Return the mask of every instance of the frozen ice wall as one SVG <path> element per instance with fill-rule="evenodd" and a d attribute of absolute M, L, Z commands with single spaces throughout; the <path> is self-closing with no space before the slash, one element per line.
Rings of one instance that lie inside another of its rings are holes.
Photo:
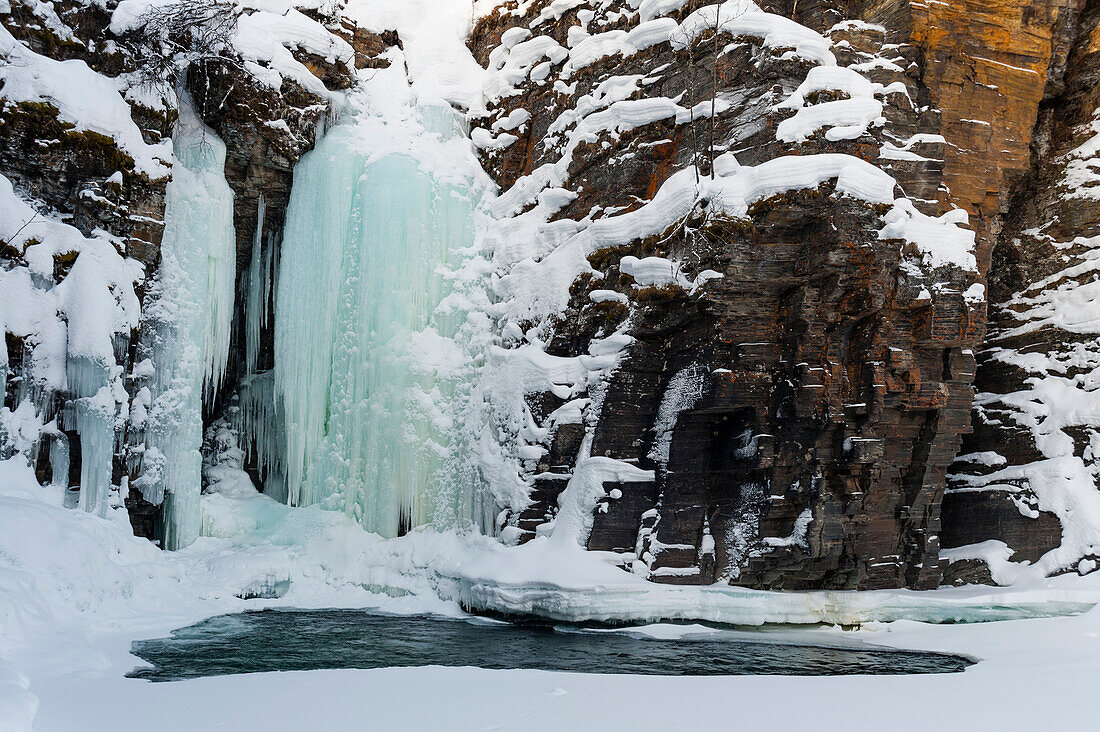
<path fill-rule="evenodd" d="M 452 338 L 462 321 L 461 307 L 449 314 L 439 307 L 451 289 L 447 276 L 473 243 L 478 189 L 462 176 L 457 158 L 471 154 L 456 114 L 443 105 L 393 104 L 384 78 L 352 101 L 352 109 L 296 167 L 278 274 L 275 329 L 275 392 L 285 425 L 285 456 L 288 503 L 345 510 L 367 529 L 391 538 L 409 527 L 433 521 L 450 524 L 463 519 L 473 482 L 462 478 L 454 425 L 455 390 L 462 389 L 468 359 Z M 407 95 L 402 78 L 393 93 Z"/>
<path fill-rule="evenodd" d="M 177 163 L 167 190 L 164 236 L 161 249 L 162 261 L 145 310 L 143 353 L 151 360 L 149 394 L 137 397 L 149 403 L 142 473 L 135 485 L 151 503 L 164 502 L 164 544 L 171 549 L 187 546 L 198 536 L 200 521 L 202 418 L 203 397 L 215 394 L 226 366 L 234 295 L 235 265 L 235 235 L 233 225 L 233 193 L 224 178 L 225 147 L 215 134 L 201 124 L 185 100 L 174 140 Z"/>
<path fill-rule="evenodd" d="M 49 456 L 49 481 L 56 487 L 80 486 L 79 508 L 102 517 L 120 496 L 113 482 L 113 460 L 119 428 L 126 418 L 127 396 L 119 353 L 125 353 L 128 335 L 137 327 L 140 311 L 135 287 L 144 277 L 141 264 L 121 254 L 121 241 L 99 229 L 88 237 L 56 215 L 39 211 L 22 199 L 8 178 L 0 174 L 0 236 L 19 257 L 18 263 L 0 268 L 0 330 L 4 334 L 0 378 L 4 403 L 0 405 L 0 460 L 19 454 L 33 464 L 37 456 Z M 56 262 L 63 257 L 72 264 L 58 282 Z M 70 471 L 70 454 L 78 455 L 79 474 L 73 480 Z"/>

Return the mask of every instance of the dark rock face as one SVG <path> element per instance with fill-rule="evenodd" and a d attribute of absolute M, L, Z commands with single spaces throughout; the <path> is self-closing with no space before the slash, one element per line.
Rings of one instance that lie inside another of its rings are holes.
<path fill-rule="evenodd" d="M 898 242 L 876 239 L 877 214 L 863 205 L 815 191 L 794 195 L 777 205 L 760 205 L 747 226 L 713 228 L 705 242 L 685 242 L 710 268 L 727 273 L 696 299 L 682 294 L 639 304 L 632 333 L 638 339 L 629 358 L 611 380 L 592 452 L 657 468 L 650 527 L 642 527 L 639 549 L 655 579 L 709 583 L 721 579 L 746 586 L 782 589 L 912 586 L 931 587 L 938 583 L 939 509 L 944 470 L 953 458 L 968 416 L 973 359 L 962 351 L 982 325 L 961 299 L 930 304 L 917 299 L 918 289 L 897 276 Z M 596 515 L 589 547 L 632 552 L 639 533 L 636 520 L 631 542 L 621 542 L 635 511 L 623 514 L 613 499 L 607 511 Z M 669 437 L 653 433 L 663 407 L 686 379 L 695 381 L 670 437 L 667 461 L 654 460 L 654 443 Z M 715 551 L 709 566 L 702 548 L 704 532 L 711 534 Z"/>
<path fill-rule="evenodd" d="M 619 553 L 626 565 L 656 581 L 683 583 L 727 582 L 766 589 L 934 587 L 940 583 L 940 512 L 946 472 L 969 425 L 975 347 L 984 332 L 984 308 L 963 298 L 972 276 L 960 271 L 926 272 L 908 265 L 905 243 L 879 238 L 884 210 L 835 193 L 829 184 L 760 201 L 743 220 L 701 215 L 658 237 L 598 252 L 588 259 L 598 274 L 575 282 L 570 307 L 553 328 L 548 352 L 563 356 L 585 353 L 590 341 L 626 321 L 636 342 L 606 385 L 590 452 L 654 470 L 653 482 L 608 483 L 594 513 L 588 548 Z M 921 209 L 940 214 L 936 193 L 943 181 L 943 140 L 934 136 L 941 118 L 927 108 L 918 49 L 888 44 L 892 33 L 864 24 L 833 24 L 852 15 L 841 3 L 819 3 L 803 11 L 829 31 L 838 63 L 866 67 L 865 77 L 882 84 L 885 126 L 850 140 L 831 140 L 819 131 L 801 144 L 777 141 L 775 126 L 789 114 L 775 108 L 803 80 L 811 65 L 743 37 L 706 33 L 684 50 L 662 44 L 630 56 L 611 54 L 575 74 L 571 88 L 528 82 L 493 108 L 486 126 L 522 108 L 533 115 L 512 146 L 485 154 L 485 165 L 503 187 L 562 155 L 563 145 L 551 130 L 558 116 L 611 77 L 640 73 L 647 81 L 633 98 L 670 97 L 686 108 L 717 93 L 730 107 L 715 118 L 677 124 L 670 119 L 578 146 L 569 165 L 567 187 L 577 195 L 557 216 L 578 219 L 601 210 L 632 210 L 651 198 L 669 175 L 695 162 L 706 177 L 714 151 L 736 150 L 738 161 L 750 166 L 788 154 L 844 153 L 877 163 L 892 174 Z M 580 442 L 579 425 L 559 426 L 517 526 L 529 536 L 552 517 Z M 638 288 L 618 267 L 625 255 L 669 257 L 684 264 L 688 279 L 707 268 L 725 274 L 694 293 L 675 286 Z M 476 28 L 470 44 L 483 62 L 507 29 L 529 23 L 543 9 L 536 3 L 522 19 L 503 10 Z M 564 44 L 578 17 L 568 13 L 533 29 Z M 592 289 L 617 289 L 629 304 L 589 301 Z M 548 393 L 532 399 L 532 412 L 541 416 L 561 403 Z M 885 142 L 920 154 L 879 157 Z M 599 26 L 599 31 L 633 27 L 628 16 Z M 681 20 L 703 3 L 689 3 L 672 17 Z"/>
<path fill-rule="evenodd" d="M 50 102 L 7 104 L 0 113 L 0 168 L 12 182 L 52 210 L 69 214 L 73 225 L 87 235 L 99 228 L 126 239 L 128 253 L 148 267 L 156 266 L 162 231 L 161 215 L 164 205 L 165 179 L 153 181 L 135 169 L 134 160 L 109 137 L 90 131 L 77 131 L 73 125 L 59 119 L 57 109 Z M 153 140 L 169 137 L 169 119 L 162 115 L 146 132 Z M 124 173 L 122 183 L 108 179 L 117 171 Z"/>
<path fill-rule="evenodd" d="M 1093 285 L 1092 265 L 1100 228 L 1100 178 L 1087 172 L 1096 166 L 1096 116 L 1100 103 L 1100 2 L 1079 3 L 1060 55 L 1053 57 L 1031 144 L 1031 168 L 1011 191 L 1011 202 L 993 251 L 990 273 L 990 333 L 978 357 L 978 406 L 974 413 L 974 432 L 965 441 L 944 506 L 944 547 L 963 547 L 987 540 L 1002 542 L 1012 551 L 1011 562 L 1040 562 L 1045 573 L 1088 567 L 1078 561 L 1097 558 L 1094 531 L 1100 527 L 1096 514 L 1096 420 L 1091 408 L 1093 370 L 1100 359 L 1099 330 L 1090 323 L 1088 291 Z"/>
<path fill-rule="evenodd" d="M 747 166 L 788 154 L 844 152 L 873 162 L 891 174 L 918 209 L 932 216 L 962 207 L 975 231 L 979 283 L 988 275 L 990 337 L 983 348 L 986 309 L 941 286 L 927 302 L 899 265 L 899 244 L 876 240 L 875 212 L 820 190 L 764 202 L 737 224 L 694 221 L 682 231 L 591 258 L 601 288 L 616 287 L 630 303 L 586 301 L 593 282 L 578 281 L 570 309 L 552 330 L 557 355 L 582 354 L 591 339 L 626 321 L 636 344 L 607 385 L 591 451 L 655 470 L 653 483 L 608 483 L 594 515 L 588 548 L 622 553 L 624 563 L 660 582 L 730 582 L 764 588 L 935 586 L 941 581 L 1010 581 L 963 548 L 995 539 L 1042 573 L 1091 568 L 1099 535 L 1093 371 L 1100 358 L 1087 306 L 1100 219 L 1096 168 L 1100 69 L 1100 3 L 1077 0 L 911 3 L 901 0 L 773 0 L 760 5 L 828 36 L 837 62 L 882 85 L 884 127 L 853 140 L 834 142 L 817 133 L 801 145 L 776 141 L 773 131 L 784 115 L 774 108 L 807 73 L 795 60 L 764 52 L 749 39 L 704 35 L 678 52 L 662 44 L 628 56 L 610 52 L 562 85 L 528 80 L 492 108 L 486 126 L 523 108 L 533 114 L 511 145 L 484 153 L 486 167 L 504 188 L 562 154 L 561 140 L 548 131 L 562 111 L 615 75 L 643 74 L 647 84 L 631 99 L 666 96 L 688 106 L 715 93 L 732 104 L 713 121 L 659 122 L 578 147 L 569 165 L 567 188 L 577 195 L 557 216 L 575 219 L 642 206 L 671 174 L 695 162 L 706 176 L 712 149 L 732 149 Z M 617 6 L 583 20 L 576 10 L 545 18 L 547 3 L 534 3 L 524 13 L 507 3 L 475 27 L 470 46 L 486 66 L 510 29 L 523 27 L 570 47 L 570 27 L 630 31 L 639 19 Z M 726 274 L 692 295 L 674 287 L 658 292 L 623 285 L 615 263 L 625 254 L 669 256 Z M 552 517 L 580 438 L 576 424 L 554 437 L 518 526 L 530 535 Z M 671 434 L 662 434 L 661 411 L 672 399 L 681 401 Z M 558 403 L 547 394 L 532 400 L 532 413 L 543 414 Z M 707 2 L 690 2 L 668 15 L 678 22 Z M 969 412 L 975 370 L 980 394 L 971 427 Z M 1074 482 L 1069 494 L 1052 486 L 1052 476 Z M 947 277 L 959 294 L 974 281 Z"/>
<path fill-rule="evenodd" d="M 165 179 L 153 181 L 135 169 L 134 160 L 109 137 L 90 131 L 77 131 L 74 125 L 59 118 L 59 110 L 49 102 L 6 104 L 0 110 L 0 170 L 25 194 L 40 201 L 47 209 L 71 216 L 70 223 L 87 235 L 97 227 L 126 239 L 127 253 L 150 268 L 156 265 L 162 229 Z M 54 28 L 27 3 L 14 2 L 8 14 L 0 15 L 0 24 L 33 52 L 61 61 L 78 60 L 108 77 L 134 71 L 137 62 L 127 45 L 104 42 L 111 12 L 94 4 L 59 2 L 51 9 L 66 32 Z M 132 102 L 133 117 L 147 143 L 154 144 L 170 136 L 175 114 L 167 108 L 155 111 Z M 121 184 L 107 180 L 117 170 L 124 174 Z"/>

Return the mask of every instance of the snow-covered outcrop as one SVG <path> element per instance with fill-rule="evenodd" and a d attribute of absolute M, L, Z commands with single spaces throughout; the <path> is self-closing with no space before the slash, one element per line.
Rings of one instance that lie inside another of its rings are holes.
<path fill-rule="evenodd" d="M 921 166 L 897 162 L 936 137 L 919 131 L 920 79 L 897 64 L 880 28 L 848 20 L 822 34 L 751 3 L 533 2 L 487 12 L 470 43 L 487 70 L 487 112 L 472 131 L 487 167 L 504 189 L 492 208 L 499 221 L 499 321 L 508 341 L 493 374 L 504 384 L 522 379 L 525 401 L 514 400 L 511 455 L 532 490 L 532 503 L 509 519 L 520 541 L 539 533 L 617 554 L 624 566 L 663 582 L 735 582 L 766 587 L 933 586 L 939 582 L 938 508 L 942 481 L 967 421 L 973 348 L 981 337 L 983 288 L 967 213 L 903 195 Z M 704 374 L 696 395 L 668 427 L 661 408 L 687 368 Z"/>

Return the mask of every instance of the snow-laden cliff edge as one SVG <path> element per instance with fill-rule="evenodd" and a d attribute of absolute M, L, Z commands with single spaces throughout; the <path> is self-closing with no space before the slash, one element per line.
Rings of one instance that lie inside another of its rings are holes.
<path fill-rule="evenodd" d="M 146 21 L 171 3 L 11 3 L 4 9 L 2 249 L 5 403 L 0 424 L 2 457 L 33 464 L 44 495 L 116 522 L 126 506 L 137 533 L 183 548 L 201 534 L 246 537 L 264 522 L 217 508 L 244 499 L 285 516 L 255 489 L 295 506 L 321 503 L 391 538 L 427 522 L 437 530 L 478 528 L 505 565 L 547 547 L 590 564 L 664 603 L 677 594 L 645 581 L 795 588 L 934 587 L 940 583 L 943 479 L 967 427 L 975 349 L 981 341 L 991 214 L 960 194 L 932 194 L 959 172 L 937 156 L 950 141 L 916 50 L 927 40 L 883 10 L 830 5 L 831 22 L 789 19 L 779 4 L 655 2 L 526 2 L 514 5 L 246 2 L 224 6 L 232 31 L 224 48 L 186 48 L 157 87 L 140 73 Z M 513 595 L 492 586 L 498 578 L 451 594 L 474 606 L 547 612 L 562 599 L 538 582 Z M 1089 569 L 1089 522 L 1027 575 Z M 995 559 L 977 533 L 958 532 L 947 562 Z M 1087 144 L 1069 155 L 1079 178 Z M 436 557 L 466 545 L 439 542 Z"/>

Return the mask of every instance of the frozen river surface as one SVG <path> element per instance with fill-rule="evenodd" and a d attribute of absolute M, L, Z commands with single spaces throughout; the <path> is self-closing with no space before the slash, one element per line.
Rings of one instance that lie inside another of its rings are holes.
<path fill-rule="evenodd" d="M 630 631 L 610 632 L 567 626 L 455 621 L 425 617 L 388 616 L 348 610 L 268 611 L 218 616 L 173 632 L 171 637 L 135 642 L 131 651 L 153 666 L 134 670 L 130 675 L 159 682 L 238 673 L 353 668 L 361 669 L 420 666 L 471 666 L 489 669 L 531 669 L 594 673 L 682 675 L 688 676 L 777 674 L 784 675 L 908 674 L 958 672 L 972 663 L 963 657 L 944 654 L 876 648 L 866 645 L 828 646 L 798 643 L 797 632 L 783 633 L 723 631 L 699 627 L 702 632 L 672 639 L 658 639 Z"/>

